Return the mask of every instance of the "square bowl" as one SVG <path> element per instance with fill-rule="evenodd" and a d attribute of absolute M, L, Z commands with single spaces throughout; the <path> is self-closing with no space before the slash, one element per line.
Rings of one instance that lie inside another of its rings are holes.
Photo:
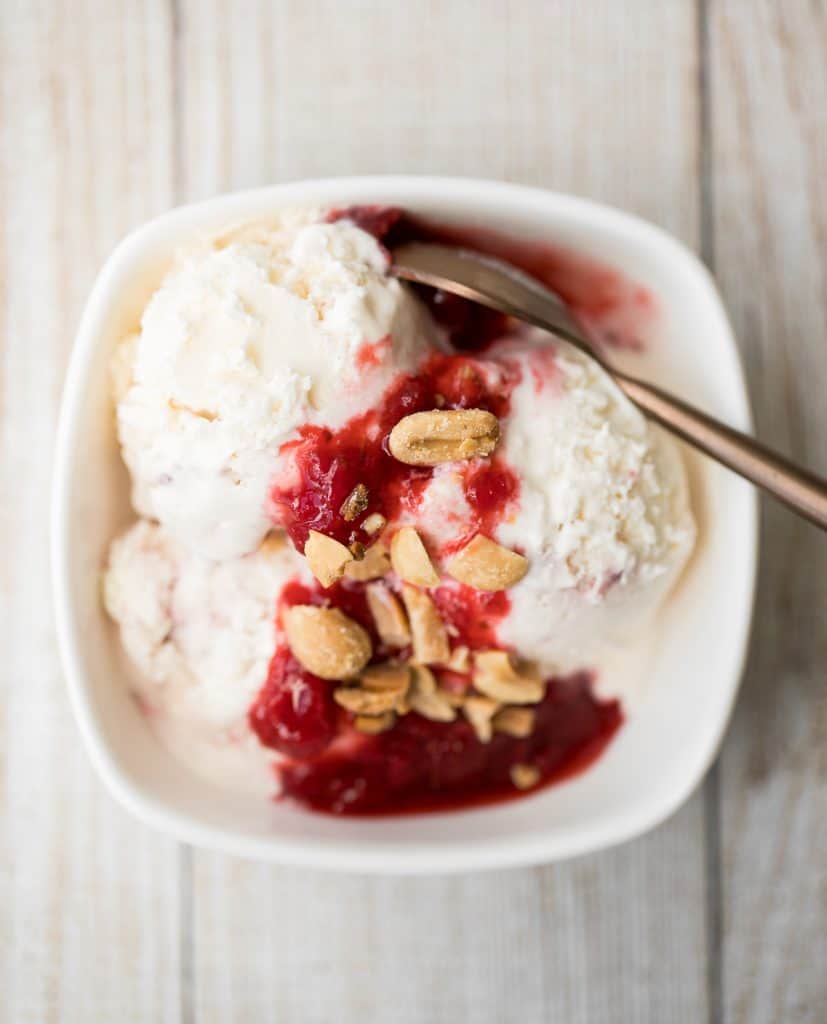
<path fill-rule="evenodd" d="M 673 813 L 700 781 L 714 757 L 731 712 L 746 653 L 754 593 L 758 526 L 756 498 L 749 485 L 717 466 L 687 452 L 700 535 L 697 550 L 659 623 L 656 648 L 647 666 L 646 692 L 602 757 L 583 774 L 516 800 L 467 810 L 370 819 L 340 818 L 307 812 L 283 803 L 225 793 L 194 776 L 158 742 L 129 694 L 125 662 L 114 626 L 103 611 L 98 583 L 110 540 L 130 521 L 129 488 L 115 438 L 108 366 L 115 340 L 136 326 L 142 310 L 181 241 L 286 207 L 379 203 L 397 205 L 441 223 L 491 229 L 527 241 L 548 240 L 615 266 L 648 289 L 658 300 L 659 324 L 645 375 L 736 427 L 750 429 L 750 415 L 743 373 L 728 320 L 709 274 L 686 248 L 656 227 L 618 211 L 567 195 L 487 181 L 394 176 L 329 179 L 273 186 L 174 210 L 136 230 L 117 247 L 98 276 L 80 325 L 68 373 L 59 424 L 52 504 L 52 548 L 56 620 L 60 649 L 76 718 L 93 763 L 114 795 L 143 821 L 187 842 L 264 860 L 354 871 L 413 873 L 457 871 L 547 862 L 603 848 L 642 833 Z"/>

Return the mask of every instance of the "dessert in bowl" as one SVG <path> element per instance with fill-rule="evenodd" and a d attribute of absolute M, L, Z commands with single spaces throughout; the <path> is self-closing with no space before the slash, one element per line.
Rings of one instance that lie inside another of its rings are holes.
<path fill-rule="evenodd" d="M 437 204 L 405 191 L 404 182 L 378 179 L 375 196 L 351 181 L 297 195 L 295 187 L 228 202 L 165 245 L 164 259 L 131 269 L 142 282 L 106 326 L 118 436 L 130 477 L 134 522 L 106 538 L 104 598 L 126 654 L 122 669 L 145 723 L 170 757 L 179 801 L 213 799 L 210 814 L 241 820 L 258 853 L 281 856 L 324 834 L 338 849 L 363 846 L 363 866 L 411 867 L 390 854 L 386 843 L 445 845 L 457 819 L 471 832 L 493 830 L 476 852 L 458 835 L 433 866 L 481 862 L 480 849 L 508 848 L 508 819 L 539 820 L 527 830 L 535 841 L 572 791 L 603 770 L 658 701 L 660 638 L 684 602 L 709 531 L 696 529 L 716 471 L 687 474 L 683 453 L 628 402 L 596 364 L 560 340 L 455 299 L 411 288 L 388 276 L 387 246 L 405 237 L 440 237 L 503 255 L 563 293 L 600 345 L 612 345 L 623 359 L 650 358 L 664 324 L 663 301 L 652 281 L 572 243 L 572 228 L 527 237 L 466 200 L 451 204 L 452 182 Z M 539 201 L 541 195 L 491 185 L 500 195 Z M 515 859 L 538 856 L 524 836 Z M 254 806 L 262 822 L 249 830 Z"/>

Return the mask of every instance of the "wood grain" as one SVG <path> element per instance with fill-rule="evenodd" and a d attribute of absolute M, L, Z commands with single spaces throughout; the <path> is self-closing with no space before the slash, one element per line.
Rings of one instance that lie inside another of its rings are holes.
<path fill-rule="evenodd" d="M 298 4 L 181 4 L 180 28 L 184 198 L 296 177 L 368 172 L 454 173 L 505 178 L 591 194 L 638 211 L 695 243 L 699 208 L 694 11 L 692 5 L 480 3 L 473 19 L 463 4 L 358 2 L 343 8 L 331 0 Z M 206 1022 L 255 1017 L 265 1011 L 282 1020 L 361 1022 L 560 1020 L 696 1021 L 707 1016 L 703 801 L 697 798 L 667 826 L 622 850 L 551 868 L 453 879 L 358 879 L 243 864 L 213 854 L 194 854 L 193 980 L 195 1017 Z"/>
<path fill-rule="evenodd" d="M 280 1020 L 285 1022 L 558 1021 L 821 1023 L 827 1003 L 827 695 L 824 688 L 827 551 L 822 536 L 768 503 L 755 639 L 742 698 L 714 780 L 664 827 L 620 849 L 547 868 L 442 879 L 365 879 L 272 868 L 178 847 L 127 818 L 95 780 L 70 717 L 49 614 L 47 499 L 57 403 L 73 330 L 97 268 L 124 231 L 172 204 L 226 190 L 310 175 L 379 172 L 467 174 L 527 182 L 589 195 L 629 208 L 665 226 L 712 259 L 740 336 L 761 436 L 826 471 L 827 380 L 827 14 L 818 0 L 626 0 L 480 0 L 473 9 L 459 0 L 277 0 L 0 0 L 0 933 L 0 1021 L 23 1022 Z"/>
<path fill-rule="evenodd" d="M 16 1023 L 176 1020 L 178 1003 L 178 865 L 176 846 L 135 825 L 94 779 L 69 712 L 51 621 L 47 529 L 51 449 L 64 366 L 79 313 L 97 268 L 122 232 L 170 203 L 169 33 L 164 5 L 3 3 L 0 39 L 0 352 L 0 514 L 2 518 L 0 652 L 0 1018 Z"/>
<path fill-rule="evenodd" d="M 805 2 L 744 4 L 730 1 L 714 5 L 710 24 L 713 162 L 714 250 L 717 273 L 734 318 L 750 379 L 759 435 L 827 473 L 827 348 L 827 11 L 822 4 Z M 827 693 L 824 676 L 827 662 L 827 547 L 824 536 L 766 501 L 761 575 L 752 652 L 735 721 L 721 760 L 721 823 L 724 897 L 723 1006 L 727 1022 L 824 1021 L 827 1005 Z"/>
<path fill-rule="evenodd" d="M 705 1018 L 703 894 L 697 878 L 698 853 L 688 837 L 699 831 L 697 807 L 690 805 L 668 826 L 620 850 L 557 867 L 438 879 L 363 879 L 251 865 L 200 852 L 196 858 L 196 1012 L 200 1022 L 252 1018 L 266 1010 L 278 1021 L 375 1021 L 411 1024 L 422 1021 L 696 1021 Z"/>

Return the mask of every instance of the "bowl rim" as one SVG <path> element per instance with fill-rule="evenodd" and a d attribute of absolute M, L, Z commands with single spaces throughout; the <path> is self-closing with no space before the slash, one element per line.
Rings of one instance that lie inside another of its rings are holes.
<path fill-rule="evenodd" d="M 410 194 L 408 201 L 460 198 L 521 208 L 540 205 L 570 212 L 582 221 L 636 236 L 665 253 L 684 275 L 694 277 L 720 327 L 720 340 L 733 364 L 738 389 L 730 396 L 738 412 L 732 425 L 752 433 L 753 423 L 743 365 L 725 308 L 709 271 L 681 241 L 645 219 L 593 200 L 541 188 L 476 178 L 406 175 L 359 175 L 300 180 L 230 193 L 175 208 L 148 221 L 127 234 L 107 258 L 94 283 L 78 327 L 65 380 L 55 442 L 50 519 L 53 602 L 58 647 L 73 712 L 92 763 L 112 795 L 142 822 L 181 841 L 247 858 L 333 870 L 376 873 L 421 874 L 521 866 L 560 860 L 619 844 L 655 827 L 676 811 L 695 790 L 716 757 L 731 717 L 745 666 L 754 611 L 759 539 L 759 503 L 753 491 L 742 527 L 749 549 L 742 588 L 748 592 L 730 639 L 733 667 L 722 712 L 681 784 L 592 823 L 571 829 L 567 835 L 502 835 L 470 840 L 390 842 L 372 835 L 369 843 L 343 838 L 336 843 L 310 836 L 300 840 L 274 835 L 247 835 L 212 825 L 171 809 L 163 800 L 145 791 L 127 776 L 108 745 L 87 694 L 88 683 L 79 648 L 77 624 L 71 594 L 68 555 L 71 540 L 67 508 L 71 475 L 69 470 L 75 438 L 74 426 L 83 403 L 87 369 L 99 342 L 101 321 L 111 304 L 111 284 L 151 236 L 173 233 L 183 235 L 212 219 L 250 215 L 269 198 L 278 198 L 279 205 L 332 202 L 338 188 L 362 193 L 365 200 L 389 187 Z"/>

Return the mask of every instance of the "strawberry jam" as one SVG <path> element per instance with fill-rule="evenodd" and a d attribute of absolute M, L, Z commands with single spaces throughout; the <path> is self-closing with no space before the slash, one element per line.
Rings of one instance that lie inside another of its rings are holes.
<path fill-rule="evenodd" d="M 312 757 L 325 749 L 335 735 L 336 709 L 329 684 L 303 669 L 293 657 L 286 646 L 279 646 L 270 663 L 267 679 L 247 715 L 250 726 L 263 744 L 293 758 Z"/>
<path fill-rule="evenodd" d="M 433 468 L 406 465 L 391 457 L 387 447 L 388 436 L 398 421 L 411 413 L 438 408 L 453 409 L 482 408 L 502 417 L 508 413 L 510 396 L 521 375 L 513 363 L 477 360 L 470 356 L 434 354 L 417 374 L 403 375 L 389 387 L 378 406 L 352 418 L 336 431 L 310 424 L 300 429 L 297 440 L 286 443 L 280 451 L 293 471 L 282 475 L 291 482 L 276 484 L 271 493 L 271 513 L 275 523 L 285 528 L 296 548 L 302 552 L 310 530 L 318 531 L 349 545 L 354 542 L 368 543 L 370 539 L 359 526 L 367 516 L 378 512 L 391 522 L 403 511 L 416 512 L 425 487 L 433 475 Z M 479 528 L 489 532 L 518 493 L 518 478 L 496 457 L 481 464 L 470 462 L 465 484 L 470 505 L 479 513 Z M 367 503 L 355 519 L 345 519 L 342 505 L 360 483 L 367 489 Z"/>
<path fill-rule="evenodd" d="M 582 672 L 569 677 L 549 680 L 545 698 L 536 708 L 536 725 L 531 735 L 523 740 L 496 733 L 488 744 L 479 743 L 470 725 L 461 717 L 449 724 L 431 722 L 414 713 L 401 718 L 393 729 L 374 737 L 367 737 L 345 754 L 327 754 L 311 762 L 294 762 L 279 768 L 284 795 L 316 810 L 343 815 L 395 814 L 450 809 L 501 800 L 518 795 L 510 778 L 513 765 L 531 765 L 539 774 L 537 789 L 583 770 L 599 756 L 623 720 L 617 702 L 598 702 L 591 694 L 590 676 Z"/>

